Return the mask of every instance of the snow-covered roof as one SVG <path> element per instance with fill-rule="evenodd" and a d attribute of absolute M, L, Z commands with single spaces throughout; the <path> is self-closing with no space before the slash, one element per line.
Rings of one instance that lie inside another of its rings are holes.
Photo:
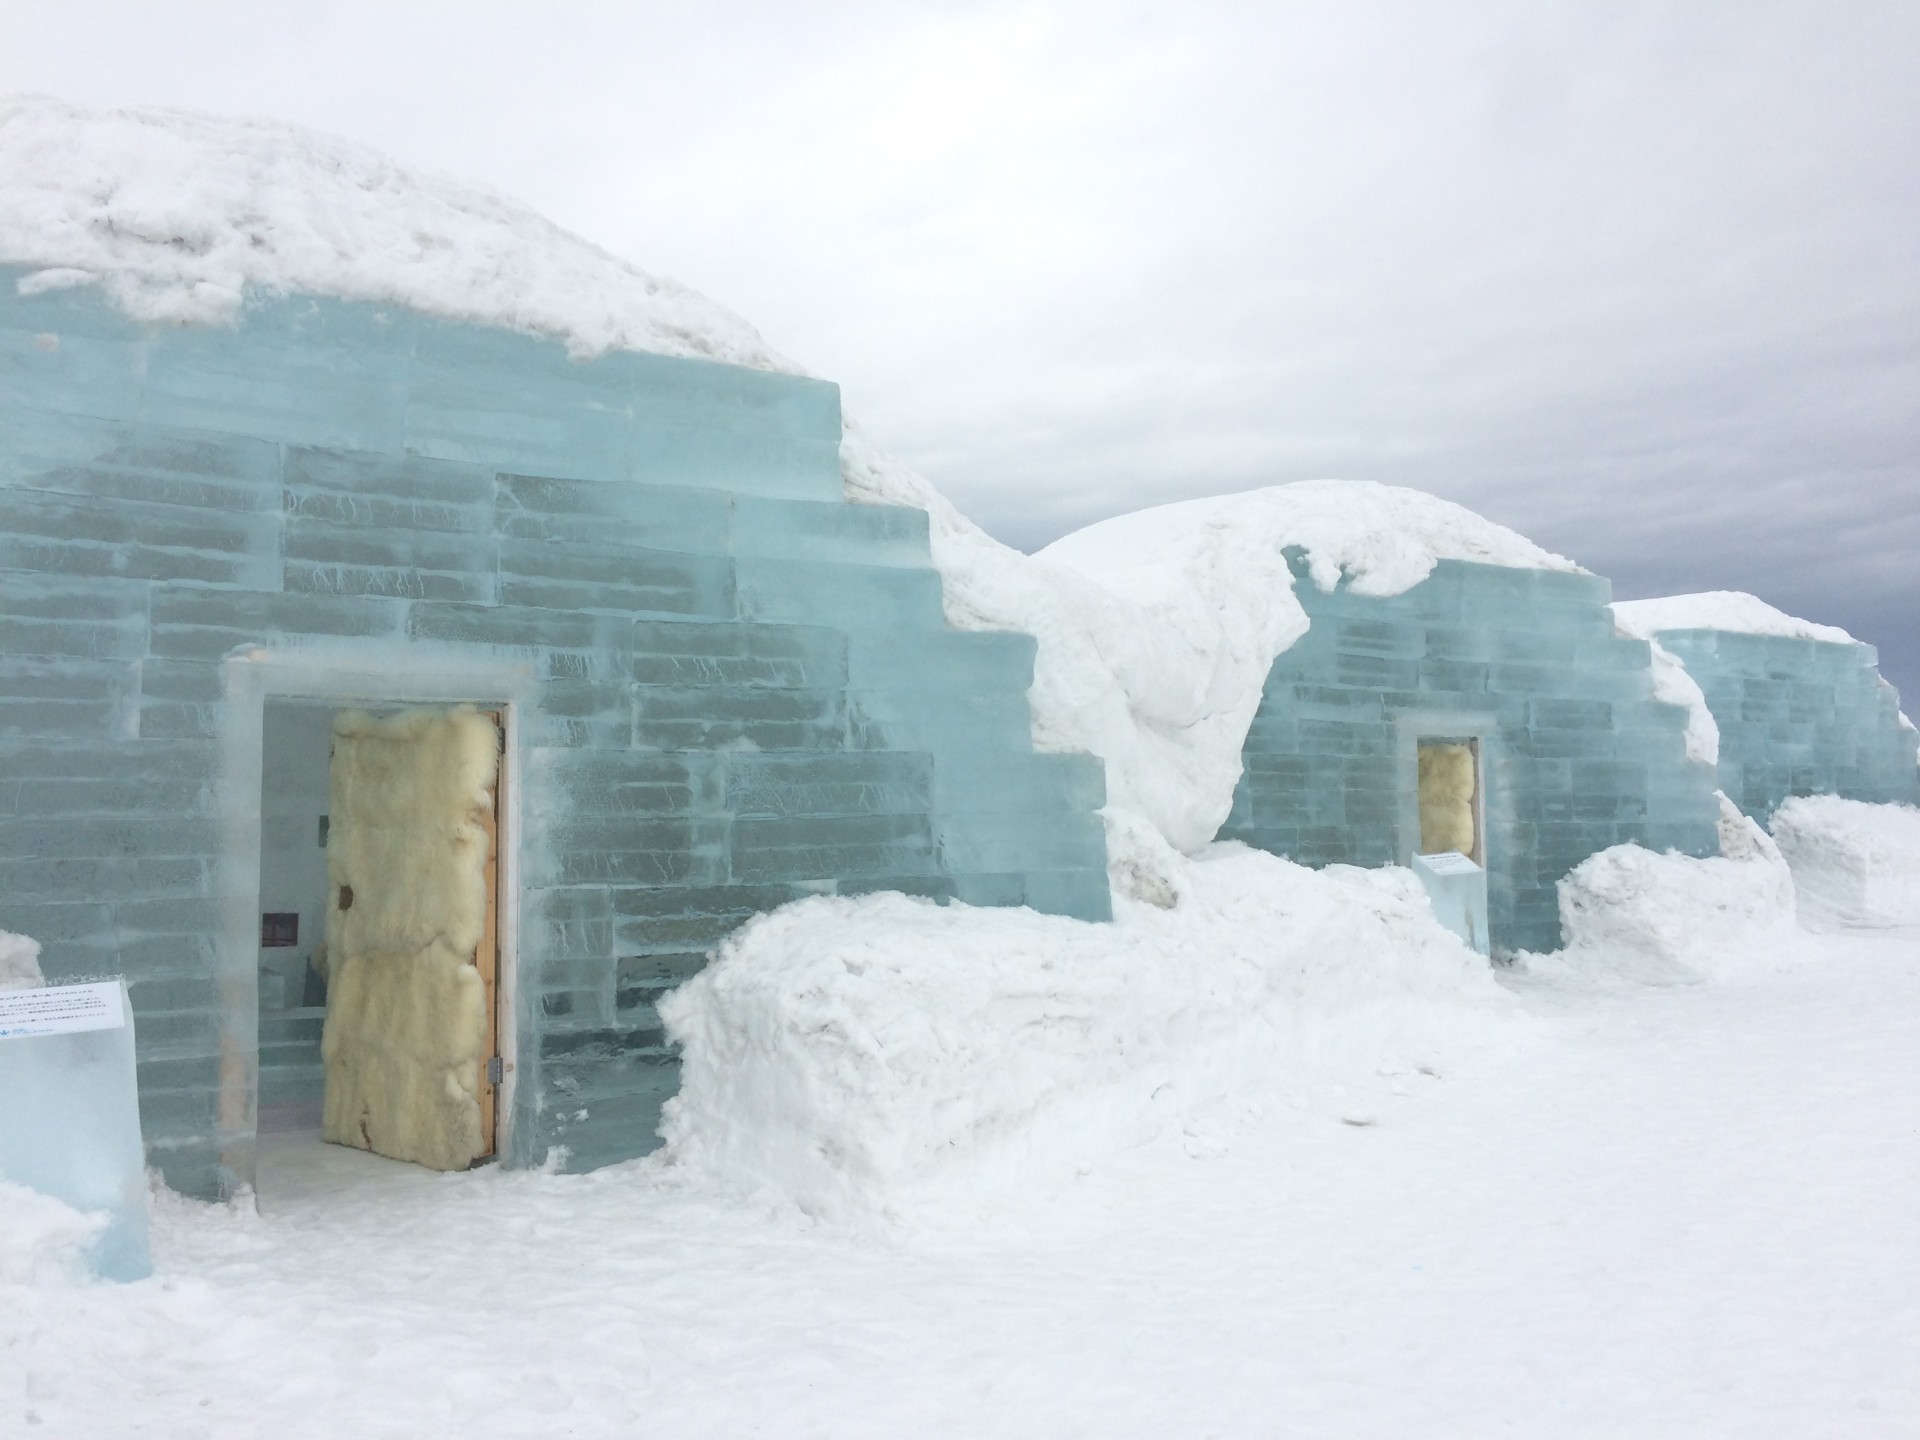
<path fill-rule="evenodd" d="M 1331 590 L 1344 571 L 1357 593 L 1380 596 L 1402 593 L 1426 578 L 1438 560 L 1447 559 L 1518 568 L 1581 572 L 1580 566 L 1461 506 L 1421 491 L 1369 482 L 1317 480 L 1159 506 L 1101 521 L 1056 541 L 1039 553 L 1121 590 L 1130 588 L 1129 576 L 1151 576 L 1173 565 L 1196 576 L 1206 570 L 1217 584 L 1249 572 L 1248 559 L 1298 545 L 1307 551 L 1313 580 L 1323 590 Z"/>
<path fill-rule="evenodd" d="M 1638 638 L 1649 639 L 1668 631 L 1709 630 L 1850 644 L 1855 638 L 1841 628 L 1814 623 L 1788 614 L 1745 592 L 1716 591 L 1614 603 L 1612 608 L 1618 628 Z"/>
<path fill-rule="evenodd" d="M 41 96 L 0 97 L 0 263 L 40 267 L 20 283 L 26 291 L 93 282 L 130 315 L 149 321 L 231 322 L 249 292 L 308 293 L 400 304 L 456 320 L 500 326 L 561 339 L 578 355 L 628 349 L 793 371 L 740 316 L 673 281 L 651 275 L 481 185 L 402 167 L 371 148 L 274 120 L 222 118 L 164 109 L 92 109 Z"/>
<path fill-rule="evenodd" d="M 935 513 L 934 548 L 949 587 L 949 608 L 1036 634 L 1040 645 L 1032 693 L 1037 744 L 1089 749 L 1106 759 L 1110 808 L 1144 815 L 1175 848 L 1192 851 L 1211 840 L 1230 808 L 1244 741 L 1273 661 L 1309 629 L 1283 550 L 1303 545 L 1316 583 L 1330 590 L 1344 572 L 1360 593 L 1389 596 L 1417 585 L 1441 558 L 1571 573 L 1580 567 L 1469 511 L 1425 493 L 1366 482 L 1312 481 L 1159 507 L 1104 521 L 1061 539 L 1031 558 L 1008 561 Z M 1110 844 L 1125 838 L 1110 824 Z"/>
<path fill-rule="evenodd" d="M 24 290 L 92 283 L 137 319 L 232 324 L 250 293 L 304 293 L 403 305 L 437 315 L 557 338 L 580 356 L 627 348 L 797 373 L 739 316 L 674 282 L 651 275 L 481 185 L 405 168 L 370 148 L 273 120 L 239 120 L 161 109 L 93 109 L 42 97 L 0 98 L 0 263 L 29 267 Z M 1317 583 L 1330 589 L 1344 571 L 1361 594 L 1391 595 L 1419 583 L 1441 558 L 1570 572 L 1580 567 L 1460 507 L 1419 492 L 1365 483 L 1312 482 L 1163 507 L 1099 523 L 1029 558 L 990 538 L 930 486 L 850 425 L 841 454 L 849 499 L 926 508 L 949 621 L 962 629 L 1021 629 L 1039 640 L 1031 702 L 1036 745 L 1089 750 L 1106 759 L 1115 846 L 1134 847 L 1128 814 L 1144 817 L 1167 842 L 1189 851 L 1210 841 L 1230 806 L 1242 744 L 1273 658 L 1307 631 L 1282 547 L 1304 545 Z"/>

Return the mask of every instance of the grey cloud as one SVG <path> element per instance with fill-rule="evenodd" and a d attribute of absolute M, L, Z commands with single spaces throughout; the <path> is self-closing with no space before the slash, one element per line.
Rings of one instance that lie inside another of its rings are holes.
<path fill-rule="evenodd" d="M 152 101 L 283 114 L 521 194 L 573 229 L 710 293 L 754 320 L 775 346 L 844 385 L 849 409 L 998 535 L 1031 548 L 1076 525 L 1141 505 L 1328 473 L 1419 486 L 1462 501 L 1614 577 L 1622 595 L 1739 587 L 1880 644 L 1889 674 L 1920 700 L 1920 582 L 1920 8 L 1813 4 L 962 5 L 410 7 L 107 6 L 77 2 L 11 15 L 0 83 L 99 101 Z"/>

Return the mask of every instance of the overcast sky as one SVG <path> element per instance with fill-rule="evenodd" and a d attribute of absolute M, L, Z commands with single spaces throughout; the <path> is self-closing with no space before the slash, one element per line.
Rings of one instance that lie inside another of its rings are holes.
<path fill-rule="evenodd" d="M 1612 577 L 1620 597 L 1737 587 L 1876 643 L 1911 712 L 1920 713 L 1920 3 L 1861 3 L 1070 5 L 542 4 L 0 3 L 0 85 L 97 103 L 157 103 L 295 119 L 506 190 L 595 241 L 729 304 L 802 365 L 843 385 L 847 409 L 999 537 L 1028 549 L 1112 512 L 1326 474 L 1412 485 L 1459 500 Z"/>

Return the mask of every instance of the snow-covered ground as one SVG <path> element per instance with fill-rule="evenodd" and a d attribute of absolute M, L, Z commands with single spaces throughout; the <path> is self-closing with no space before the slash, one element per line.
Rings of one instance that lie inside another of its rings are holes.
<path fill-rule="evenodd" d="M 1329 880 L 1374 898 L 1349 925 L 1402 954 L 1276 952 L 1271 971 L 1298 979 L 1288 1051 L 1263 1088 L 1250 1067 L 1201 1123 L 1155 1099 L 1179 1037 L 1147 1046 L 1135 1088 L 1140 1121 L 1051 1168 L 1028 1157 L 1025 1183 L 980 1184 L 976 1167 L 929 1189 L 923 1165 L 889 1210 L 808 1215 L 790 1187 L 722 1174 L 689 1151 L 576 1177 L 530 1172 L 441 1175 L 296 1138 L 269 1142 L 258 1209 L 158 1199 L 155 1279 L 123 1287 L 60 1278 L 50 1243 L 26 1266 L 18 1233 L 1 1242 L 0 1432 L 57 1436 L 1156 1436 L 1912 1436 L 1920 1413 L 1920 1128 L 1920 929 L 1809 932 L 1779 923 L 1749 925 L 1716 955 L 1650 973 L 1595 949 L 1468 984 L 1398 903 L 1392 878 Z M 858 1080 L 836 1104 L 980 1079 L 960 1063 L 985 1011 L 948 993 L 924 1002 L 934 1036 L 909 1036 L 901 1075 Z M 1012 1013 L 1087 1011 L 1091 1051 L 1124 1056 L 1129 1022 L 1153 1006 L 1067 984 L 1057 997 L 1018 994 L 1018 955 L 979 990 Z M 897 975 L 847 1003 L 838 1040 L 896 1010 Z M 801 955 L 779 1017 L 806 1016 L 821 958 Z M 734 956 L 796 954 L 793 912 Z M 1776 861 L 1757 847 L 1744 885 L 1748 912 L 1778 881 Z M 1400 996 L 1391 1032 L 1339 1021 L 1391 992 Z M 1058 1070 L 1111 1101 L 1127 1067 L 1088 1078 L 1084 1061 Z M 1005 1160 L 1022 1153 L 950 1125 L 946 1142 Z M 1442 977 L 1411 989 L 1394 978 L 1418 954 Z M 867 930 L 884 932 L 901 900 L 876 896 Z M 1675 877 L 1618 863 L 1668 898 Z M 1362 973 L 1342 991 L 1323 982 L 1342 963 Z M 1294 876 L 1292 905 L 1326 895 Z M 1717 906 L 1742 887 L 1720 875 Z M 1324 914 L 1302 928 L 1333 938 Z M 1119 957 L 1130 985 L 1144 962 Z"/>

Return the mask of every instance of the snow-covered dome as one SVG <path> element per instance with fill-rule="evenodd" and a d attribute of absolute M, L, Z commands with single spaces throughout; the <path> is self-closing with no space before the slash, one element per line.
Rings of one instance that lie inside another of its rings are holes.
<path fill-rule="evenodd" d="M 1637 638 L 1650 639 L 1662 633 L 1687 630 L 1711 630 L 1847 644 L 1855 640 L 1846 630 L 1809 621 L 1787 614 L 1746 592 L 1714 591 L 1615 603 L 1612 607 L 1618 627 Z"/>
<path fill-rule="evenodd" d="M 1164 505 L 1104 520 L 1059 539 L 1040 553 L 1118 589 L 1158 588 L 1158 577 L 1174 572 L 1211 589 L 1245 587 L 1287 546 L 1306 549 L 1314 582 L 1329 591 L 1345 572 L 1357 593 L 1380 596 L 1401 593 L 1427 577 L 1437 560 L 1448 559 L 1511 567 L 1579 572 L 1578 565 L 1459 505 L 1420 491 L 1368 482 L 1315 480 Z"/>
<path fill-rule="evenodd" d="M 39 267 L 20 283 L 26 291 L 92 283 L 139 320 L 230 323 L 249 292 L 308 293 L 399 304 L 457 320 L 506 327 L 561 339 L 579 356 L 623 348 L 793 372 L 742 318 L 674 281 L 653 276 L 481 185 L 402 167 L 371 148 L 274 120 L 222 118 L 163 109 L 92 109 L 37 95 L 0 98 L 0 263 Z"/>

